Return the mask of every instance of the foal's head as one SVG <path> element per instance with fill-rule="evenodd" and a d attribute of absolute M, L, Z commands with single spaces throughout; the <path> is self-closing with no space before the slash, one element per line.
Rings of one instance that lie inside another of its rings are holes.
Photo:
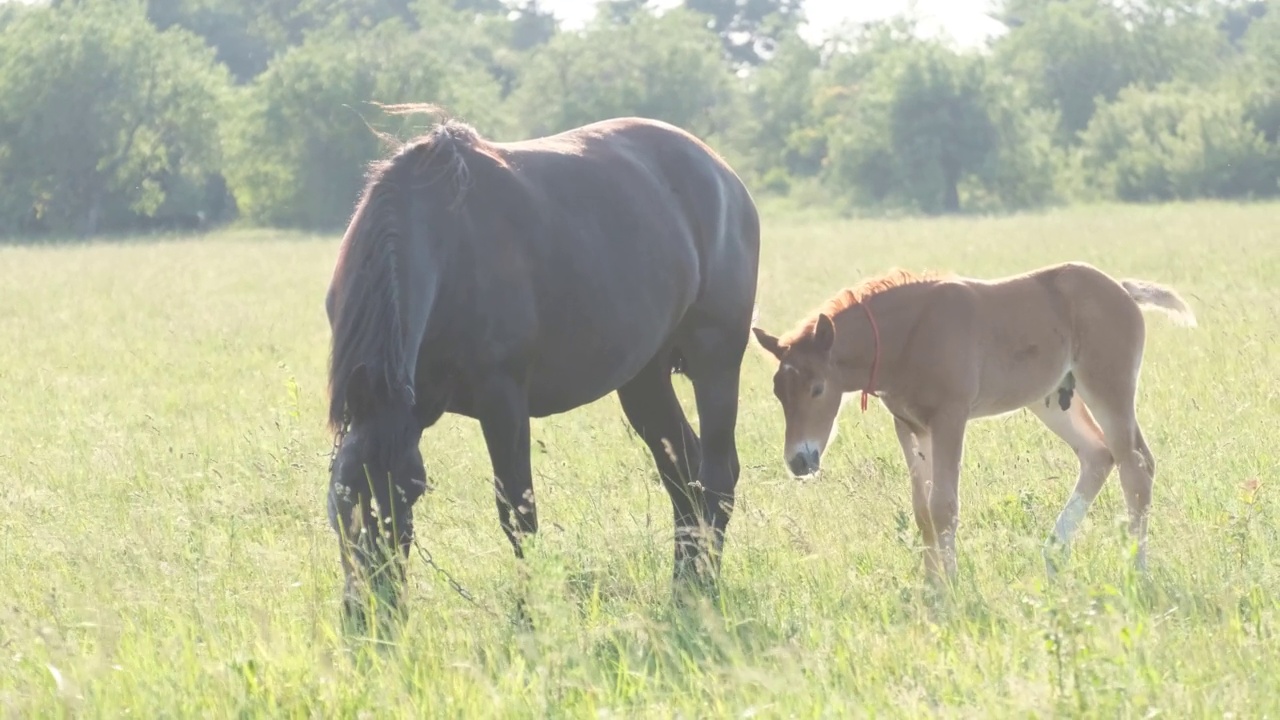
<path fill-rule="evenodd" d="M 835 329 L 831 317 L 821 312 L 815 322 L 785 338 L 775 337 L 760 328 L 752 328 L 757 341 L 780 362 L 773 379 L 774 393 L 783 407 L 785 426 L 784 458 L 791 472 L 797 476 L 810 475 L 819 469 L 821 457 L 835 431 L 835 422 L 841 406 L 842 394 L 835 373 L 832 351 L 835 339 Z"/>

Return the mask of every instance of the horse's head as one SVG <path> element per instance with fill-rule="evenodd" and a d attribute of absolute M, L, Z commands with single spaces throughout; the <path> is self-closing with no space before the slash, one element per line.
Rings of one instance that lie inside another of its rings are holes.
<path fill-rule="evenodd" d="M 350 604 L 362 602 L 357 588 L 366 581 L 374 591 L 390 593 L 383 599 L 397 605 L 399 583 L 404 579 L 404 564 L 413 541 L 413 506 L 426 489 L 426 471 L 418 445 L 422 430 L 408 401 L 377 392 L 365 365 L 356 366 L 345 386 L 348 420 L 332 462 L 328 508 L 331 527 L 339 534 L 349 613 L 358 610 Z"/>
<path fill-rule="evenodd" d="M 774 393 L 782 405 L 785 425 L 784 458 L 789 469 L 796 477 L 815 473 L 820 467 L 821 457 L 833 435 L 842 397 L 835 375 L 832 354 L 835 337 L 834 324 L 828 315 L 820 314 L 815 322 L 799 335 L 784 339 L 773 336 L 760 328 L 753 328 L 754 335 L 761 346 L 780 362 L 773 379 Z"/>

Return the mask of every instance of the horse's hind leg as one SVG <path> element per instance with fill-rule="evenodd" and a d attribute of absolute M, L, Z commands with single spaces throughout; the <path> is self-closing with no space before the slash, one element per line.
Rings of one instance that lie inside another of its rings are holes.
<path fill-rule="evenodd" d="M 662 482 L 672 501 L 675 533 L 674 570 L 677 577 L 689 563 L 694 549 L 681 534 L 682 528 L 696 527 L 700 513 L 689 494 L 689 482 L 697 477 L 701 463 L 701 451 L 698 438 L 687 421 L 674 390 L 671 377 L 671 352 L 663 351 L 628 383 L 618 390 L 619 401 L 629 422 L 651 451 Z"/>
<path fill-rule="evenodd" d="M 1115 464 L 1102 432 L 1082 399 L 1077 395 L 1058 392 L 1058 397 L 1050 396 L 1042 403 L 1035 403 L 1029 408 L 1050 430 L 1064 441 L 1075 451 L 1080 463 L 1080 470 L 1073 492 L 1058 515 L 1052 535 L 1045 544 L 1044 553 L 1047 572 L 1054 572 L 1052 551 L 1058 549 L 1067 552 L 1077 529 L 1108 477 Z"/>
<path fill-rule="evenodd" d="M 744 317 L 743 322 L 695 326 L 686 333 L 680 345 L 688 365 L 686 372 L 694 386 L 700 429 L 702 457 L 696 481 L 687 487 L 694 507 L 701 511 L 698 527 L 689 527 L 686 533 L 695 541 L 699 557 L 706 557 L 706 564 L 695 562 L 694 567 L 705 580 L 714 581 L 718 576 L 725 533 L 735 504 L 735 490 L 740 470 L 735 438 L 741 365 L 749 333 L 749 317 Z"/>

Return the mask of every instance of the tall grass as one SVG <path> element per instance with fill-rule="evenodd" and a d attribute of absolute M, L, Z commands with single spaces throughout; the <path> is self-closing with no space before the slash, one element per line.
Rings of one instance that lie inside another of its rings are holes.
<path fill-rule="evenodd" d="M 761 324 L 780 330 L 841 286 L 896 265 L 992 277 L 1066 259 L 1087 260 L 1113 273 L 1171 284 L 1192 302 L 1200 327 L 1185 330 L 1152 313 L 1137 412 L 1158 463 L 1147 578 L 1134 576 L 1124 558 L 1124 509 L 1114 474 L 1083 526 L 1070 564 L 1054 584 L 1046 581 L 1039 549 L 1077 474 L 1076 456 L 1025 412 L 971 425 L 961 481 L 960 583 L 952 598 L 924 592 L 906 473 L 887 413 L 874 402 L 864 416 L 850 403 L 819 480 L 794 481 L 781 464 L 781 415 L 769 388 L 770 363 L 754 348 L 745 361 L 739 440 L 744 467 L 725 557 L 723 612 L 676 611 L 669 601 L 671 515 L 646 450 L 629 431 L 613 396 L 572 413 L 534 422 L 534 470 L 543 530 L 522 574 L 497 524 L 484 445 L 474 422 L 447 417 L 422 440 L 434 489 L 416 508 L 421 542 L 480 602 L 473 607 L 416 558 L 411 568 L 410 619 L 395 644 L 369 649 L 338 636 L 338 547 L 326 521 L 325 373 L 328 333 L 322 305 L 337 238 L 217 236 L 180 241 L 0 248 L 0 709 L 8 717 L 629 717 L 1044 716 L 1136 717 L 1261 716 L 1280 714 L 1280 533 L 1277 529 L 1280 313 L 1280 207 L 1207 205 L 1078 209 L 1002 219 L 855 221 L 768 215 L 760 286 Z M 524 586 L 537 629 L 520 632 L 506 620 Z"/>

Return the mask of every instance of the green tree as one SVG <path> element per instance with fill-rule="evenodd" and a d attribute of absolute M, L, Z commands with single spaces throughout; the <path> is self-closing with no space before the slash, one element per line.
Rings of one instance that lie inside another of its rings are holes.
<path fill-rule="evenodd" d="M 25 10 L 0 31 L 0 224 L 5 232 L 93 233 L 135 225 L 139 218 L 193 217 L 207 210 L 207 195 L 219 166 L 217 109 L 229 82 L 224 69 L 214 63 L 213 52 L 190 33 L 177 29 L 161 32 L 149 23 L 140 3 L 91 1 Z"/>
<path fill-rule="evenodd" d="M 1273 147 L 1280 142 L 1280 12 L 1271 12 L 1251 24 L 1243 39 L 1244 55 L 1239 67 L 1244 92 L 1247 98 L 1249 118 Z"/>
<path fill-rule="evenodd" d="M 353 31 L 371 27 L 390 19 L 398 19 L 414 27 L 417 18 L 412 10 L 413 0 L 147 0 L 147 15 L 161 30 L 177 25 L 199 35 L 217 50 L 217 59 L 227 65 L 238 82 L 246 82 L 261 73 L 276 55 L 301 42 L 306 33 L 333 25 L 339 25 Z"/>
<path fill-rule="evenodd" d="M 764 180 L 769 190 L 786 191 L 791 177 L 815 176 L 819 171 L 827 147 L 815 116 L 815 78 L 820 60 L 819 51 L 794 33 L 782 38 L 772 59 L 754 71 L 747 79 L 745 112 L 738 121 L 734 138 L 742 147 L 749 163 L 748 170 Z"/>
<path fill-rule="evenodd" d="M 404 134 L 412 126 L 403 119 L 384 115 L 374 103 L 428 102 L 438 104 L 488 131 L 497 126 L 498 86 L 455 42 L 461 33 L 436 23 L 414 34 L 400 21 L 387 21 L 359 35 L 335 28 L 312 33 L 303 44 L 278 57 L 262 75 L 236 98 L 237 113 L 226 134 L 228 181 L 242 215 L 255 223 L 321 229 L 340 227 L 348 217 L 362 185 L 364 168 L 383 151 L 368 124 L 386 132 Z"/>
<path fill-rule="evenodd" d="M 797 27 L 803 19 L 803 0 L 684 0 L 683 7 L 708 17 L 708 27 L 720 37 L 727 56 L 736 64 L 759 65 L 772 55 L 780 38 Z"/>
<path fill-rule="evenodd" d="M 1067 192 L 1063 181 L 1068 169 L 1068 156 L 1064 148 L 1053 142 L 1059 119 L 1055 111 L 1035 107 L 1027 96 L 1024 85 L 1011 78 L 991 72 L 985 91 L 987 110 L 994 135 L 994 145 L 968 186 L 971 204 L 993 209 L 1016 209 L 1038 207 L 1066 198 Z"/>
<path fill-rule="evenodd" d="M 1235 47 L 1239 47 L 1254 22 L 1267 15 L 1268 5 L 1267 0 L 1226 0 L 1222 9 L 1222 15 L 1219 24 L 1219 29 L 1224 35 L 1228 43 Z"/>
<path fill-rule="evenodd" d="M 652 13 L 654 8 L 651 0 L 598 0 L 597 5 L 597 15 L 604 21 L 611 24 L 627 24 L 638 15 L 645 13 Z"/>
<path fill-rule="evenodd" d="M 511 33 L 509 41 L 510 46 L 518 51 L 526 51 L 545 44 L 557 33 L 558 23 L 553 13 L 545 10 L 537 0 L 528 0 L 514 5 L 510 13 Z"/>
<path fill-rule="evenodd" d="M 261 72 L 279 49 L 270 34 L 252 13 L 253 8 L 250 4 L 236 0 L 149 0 L 147 15 L 156 26 L 162 30 L 177 26 L 197 34 L 215 49 L 218 61 L 226 65 L 237 82 L 246 82 Z"/>
<path fill-rule="evenodd" d="M 1110 197 L 1126 201 L 1160 201 L 1202 198 L 1238 198 L 1274 195 L 1277 191 L 1275 162 L 1261 132 L 1248 120 L 1245 99 L 1229 93 L 1177 81 L 1148 90 L 1136 87 L 1123 89 L 1116 100 L 1101 107 L 1081 137 L 1081 163 L 1091 183 Z"/>
<path fill-rule="evenodd" d="M 1034 103 L 1059 114 L 1059 140 L 1069 144 L 1087 126 L 1098 102 L 1114 99 L 1120 90 L 1134 83 L 1149 85 L 1177 78 L 1202 80 L 1214 73 L 1225 42 L 1203 4 L 1157 0 L 1120 4 L 1103 0 L 1011 0 L 1000 15 L 1013 28 L 995 44 L 996 54 L 1007 72 L 1026 81 Z"/>
<path fill-rule="evenodd" d="M 848 111 L 826 118 L 831 131 L 831 153 L 828 166 L 829 180 L 851 190 L 855 201 L 903 204 L 927 213 L 954 212 L 961 210 L 960 183 L 980 172 L 997 146 L 997 130 L 987 109 L 985 61 L 979 56 L 957 54 L 937 43 L 916 41 L 894 51 L 893 55 L 874 65 L 846 102 Z"/>
<path fill-rule="evenodd" d="M 602 18 L 583 34 L 561 34 L 533 54 L 512 98 L 512 105 L 527 134 L 541 135 L 616 116 L 639 115 L 665 120 L 704 136 L 724 128 L 720 113 L 732 103 L 732 77 L 721 55 L 718 39 L 692 14 L 677 8 L 658 17 L 642 12 L 624 26 Z"/>
<path fill-rule="evenodd" d="M 453 53 L 462 65 L 469 67 L 479 62 L 499 85 L 502 97 L 506 98 L 515 87 L 529 51 L 550 41 L 559 28 L 555 19 L 537 0 L 415 0 L 413 6 L 416 24 L 433 37 L 439 35 L 447 40 L 439 51 Z"/>

